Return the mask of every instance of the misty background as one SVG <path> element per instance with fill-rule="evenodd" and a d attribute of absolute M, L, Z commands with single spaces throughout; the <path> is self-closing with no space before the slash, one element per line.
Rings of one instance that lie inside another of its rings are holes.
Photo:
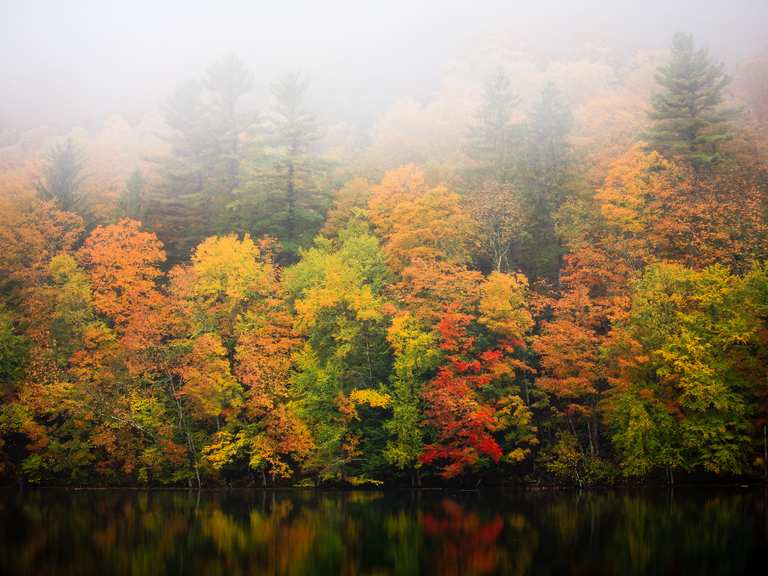
<path fill-rule="evenodd" d="M 729 66 L 768 47 L 768 4 L 765 0 L 604 2 L 508 1 L 469 2 L 447 1 L 361 1 L 299 2 L 175 1 L 153 2 L 1 0 L 0 7 L 0 132 L 23 130 L 44 125 L 57 132 L 77 126 L 94 128 L 110 115 L 119 114 L 131 124 L 156 111 L 177 83 L 199 74 L 223 53 L 234 52 L 255 74 L 254 88 L 246 100 L 256 108 L 263 107 L 273 79 L 289 71 L 300 71 L 311 80 L 310 103 L 326 122 L 344 121 L 367 129 L 392 105 L 407 98 L 423 103 L 431 98 L 447 77 L 458 73 L 484 75 L 495 65 L 524 54 L 534 65 L 544 67 L 551 60 L 578 58 L 584 54 L 620 59 L 639 49 L 665 49 L 675 31 L 687 31 Z"/>
<path fill-rule="evenodd" d="M 577 486 L 683 479 L 768 480 L 768 61 L 768 1 L 594 2 L 367 3 L 5 3 L 0 14 L 0 400 L 0 480 L 84 484 L 255 485 L 300 479 L 301 485 L 357 486 L 393 480 L 418 487 L 421 471 L 448 479 L 470 472 L 499 485 L 560 482 Z"/>

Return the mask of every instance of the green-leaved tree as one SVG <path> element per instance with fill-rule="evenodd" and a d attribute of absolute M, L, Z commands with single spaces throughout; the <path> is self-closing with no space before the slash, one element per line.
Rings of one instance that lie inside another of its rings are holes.
<path fill-rule="evenodd" d="M 736 112 L 723 106 L 723 92 L 731 80 L 724 72 L 723 65 L 713 63 L 706 49 L 695 49 L 693 38 L 689 35 L 677 33 L 673 40 L 671 60 L 657 71 L 655 77 L 660 89 L 652 95 L 652 109 L 649 115 L 652 125 L 647 135 L 652 147 L 666 156 L 682 158 L 697 167 L 709 166 L 720 159 L 720 145 L 731 137 L 730 121 Z"/>

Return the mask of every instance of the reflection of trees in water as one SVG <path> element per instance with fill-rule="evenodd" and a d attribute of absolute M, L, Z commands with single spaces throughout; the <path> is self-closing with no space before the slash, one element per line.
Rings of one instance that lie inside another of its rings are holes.
<path fill-rule="evenodd" d="M 636 574 L 659 573 L 744 573 L 748 564 L 750 552 L 755 553 L 750 524 L 756 516 L 756 506 L 765 507 L 765 496 L 752 493 L 721 493 L 710 490 L 702 490 L 673 495 L 665 491 L 616 493 L 591 492 L 550 497 L 538 503 L 539 511 L 531 516 L 540 532 L 542 551 L 559 550 L 547 563 L 549 570 L 541 570 L 541 559 L 537 558 L 537 572 L 547 573 Z M 763 535 L 763 554 L 767 544 Z"/>
<path fill-rule="evenodd" d="M 423 515 L 423 525 L 425 535 L 439 542 L 433 559 L 429 564 L 437 573 L 447 575 L 471 575 L 492 573 L 499 565 L 501 549 L 497 545 L 497 540 L 503 529 L 503 520 L 499 513 L 494 514 L 487 520 L 481 520 L 477 513 L 465 511 L 456 501 L 444 499 L 438 512 Z"/>
<path fill-rule="evenodd" d="M 411 510 L 400 509 L 386 515 L 384 523 L 388 545 L 388 557 L 394 574 L 408 576 L 422 573 L 423 538 L 422 523 L 422 512 L 418 509 Z"/>
<path fill-rule="evenodd" d="M 745 573 L 767 548 L 765 494 L 703 491 L 674 494 L 620 493 L 481 495 L 462 497 L 391 495 L 372 493 L 261 492 L 257 493 L 83 492 L 34 491 L 26 493 L 0 492 L 0 565 L 7 574 L 87 574 L 122 573 L 139 575 L 167 573 L 244 574 L 422 574 L 548 574 Z"/>
<path fill-rule="evenodd" d="M 625 496 L 615 504 L 609 504 L 619 524 L 614 540 L 612 558 L 614 566 L 629 564 L 635 574 L 649 573 L 663 567 L 663 573 L 703 573 L 732 574 L 747 573 L 746 567 L 752 542 L 751 516 L 757 503 L 752 495 L 733 493 L 725 495 L 705 494 L 683 498 L 673 495 L 651 500 L 638 496 Z"/>

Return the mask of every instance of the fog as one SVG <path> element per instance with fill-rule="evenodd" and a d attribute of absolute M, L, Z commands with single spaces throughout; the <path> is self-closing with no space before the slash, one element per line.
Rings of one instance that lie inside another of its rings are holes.
<path fill-rule="evenodd" d="M 582 0 L 406 1 L 149 1 L 0 0 L 0 359 L 0 484 L 94 487 L 409 489 L 567 486 L 574 488 L 676 484 L 755 485 L 768 478 L 768 0 Z M 304 522 L 294 530 L 259 515 L 250 532 L 233 524 L 198 524 L 216 537 L 237 530 L 239 546 L 190 545 L 185 522 L 167 521 L 182 532 L 164 534 L 154 566 L 201 565 L 208 550 L 231 569 L 285 556 L 272 535 L 283 530 L 301 557 L 292 572 L 333 571 L 332 559 L 346 572 L 397 571 L 405 565 L 440 574 L 460 565 L 486 572 L 547 572 L 547 563 L 526 552 L 524 563 L 508 555 L 511 540 L 549 528 L 500 512 L 475 534 L 479 515 L 448 502 L 429 507 L 413 526 L 378 522 L 379 531 L 356 531 L 349 551 L 325 543 L 348 531 L 354 494 L 320 518 L 274 509 Z M 625 522 L 637 536 L 627 555 L 569 564 L 582 572 L 673 572 L 686 563 L 650 545 L 676 529 L 667 512 L 655 525 L 629 512 Z M 19 573 L 68 572 L 61 534 L 81 519 L 66 511 L 48 542 L 37 528 L 45 506 L 20 523 L 36 529 L 18 538 Z M 745 549 L 741 530 L 698 537 L 696 555 L 746 573 L 728 559 L 766 556 L 764 534 Z M 92 537 L 73 557 L 91 559 L 104 541 L 109 566 L 146 566 L 151 529 L 117 545 Z M 751 520 L 725 504 L 708 514 L 747 529 Z M 72 532 L 111 534 L 100 516 Z M 439 558 L 403 558 L 403 549 L 437 551 Z M 545 556 L 567 560 L 575 542 L 569 530 L 566 552 L 545 550 Z M 341 527 L 338 535 L 314 530 L 325 520 Z M 0 557 L 7 524 L 0 499 Z M 355 563 L 358 550 L 375 550 L 378 557 Z M 386 555 L 380 541 L 385 532 L 395 537 Z M 634 544 L 648 551 L 637 565 Z"/>
<path fill-rule="evenodd" d="M 234 52 L 255 72 L 255 86 L 251 96 L 258 109 L 271 81 L 286 71 L 300 71 L 311 79 L 313 104 L 329 120 L 369 123 L 400 98 L 428 99 L 453 65 L 502 45 L 508 50 L 522 50 L 540 63 L 549 58 L 570 58 L 588 47 L 606 49 L 619 56 L 633 50 L 666 48 L 674 31 L 687 31 L 728 65 L 765 49 L 767 42 L 768 3 L 764 0 L 606 2 L 594 0 L 574 2 L 528 1 L 461 2 L 361 1 L 302 2 L 291 0 L 279 2 L 187 1 L 147 2 L 1 0 L 0 11 L 0 129 L 26 129 L 44 124 L 62 129 L 96 124 L 113 113 L 135 120 L 156 108 L 178 82 L 196 75 L 223 53 Z"/>

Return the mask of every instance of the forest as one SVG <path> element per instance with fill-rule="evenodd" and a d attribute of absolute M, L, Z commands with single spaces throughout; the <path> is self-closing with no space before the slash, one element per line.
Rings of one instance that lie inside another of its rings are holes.
<path fill-rule="evenodd" d="M 691 35 L 679 33 L 665 46 L 619 57 L 598 49 L 542 64 L 526 54 L 500 54 L 478 74 L 473 60 L 454 65 L 428 99 L 405 99 L 390 106 L 363 135 L 346 123 L 326 121 L 313 100 L 313 83 L 301 73 L 282 75 L 263 96 L 252 94 L 258 73 L 233 54 L 225 54 L 167 96 L 156 117 L 110 117 L 103 124 L 61 132 L 41 128 L 0 131 L 0 482 L 49 485 L 252 486 L 404 486 L 530 484 L 597 485 L 768 477 L 768 52 L 726 66 Z"/>

